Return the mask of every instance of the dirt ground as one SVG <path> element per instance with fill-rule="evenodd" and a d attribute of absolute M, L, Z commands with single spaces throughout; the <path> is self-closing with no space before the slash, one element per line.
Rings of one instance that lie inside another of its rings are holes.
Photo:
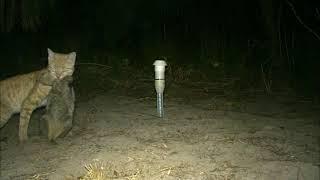
<path fill-rule="evenodd" d="M 320 162 L 320 107 L 309 102 L 296 98 L 288 98 L 284 96 L 263 96 L 245 97 L 241 99 L 195 93 L 190 89 L 176 87 L 174 93 L 165 95 L 165 115 L 163 119 L 156 117 L 155 96 L 143 95 L 143 91 L 138 95 L 122 93 L 116 90 L 98 94 L 86 100 L 78 100 L 76 104 L 75 124 L 71 132 L 64 138 L 58 139 L 56 144 L 47 142 L 45 134 L 38 129 L 44 126 L 37 122 L 42 112 L 35 112 L 29 128 L 29 142 L 22 147 L 17 144 L 18 126 L 18 116 L 13 117 L 1 131 L 1 179 L 48 179 L 52 180 L 69 179 L 92 179 L 99 176 L 109 179 L 147 180 L 160 179 L 194 179 L 198 180 L 221 179 L 225 180 L 234 179 L 259 179 L 282 180 L 286 179 L 303 180 L 320 180 L 319 172 Z"/>

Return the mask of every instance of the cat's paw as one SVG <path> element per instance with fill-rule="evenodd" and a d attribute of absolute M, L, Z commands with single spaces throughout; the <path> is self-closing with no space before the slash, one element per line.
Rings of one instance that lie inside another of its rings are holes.
<path fill-rule="evenodd" d="M 50 145 L 57 145 L 59 144 L 55 141 L 57 140 L 49 140 Z"/>
<path fill-rule="evenodd" d="M 26 143 L 28 140 L 28 136 L 19 136 L 19 143 L 22 144 Z"/>
<path fill-rule="evenodd" d="M 16 145 L 19 150 L 24 151 L 25 150 L 32 145 L 32 142 L 26 140 L 22 141 L 19 140 Z"/>

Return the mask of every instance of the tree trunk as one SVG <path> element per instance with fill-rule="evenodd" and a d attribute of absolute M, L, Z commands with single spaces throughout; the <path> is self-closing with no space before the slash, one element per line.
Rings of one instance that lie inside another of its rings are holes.
<path fill-rule="evenodd" d="M 268 58 L 264 60 L 264 65 L 261 65 L 264 71 L 262 75 L 263 80 L 265 84 L 270 84 L 270 92 L 271 90 L 271 85 L 280 88 L 287 88 L 289 85 L 289 73 L 284 60 L 286 58 L 281 58 L 280 53 L 280 41 L 278 37 L 278 32 L 280 24 L 278 23 L 280 16 L 279 16 L 281 12 L 279 4 L 282 2 L 271 0 L 259 0 L 262 17 L 262 23 L 263 21 L 265 35 L 267 39 L 267 44 L 269 48 L 269 54 Z"/>
<path fill-rule="evenodd" d="M 261 11 L 263 20 L 264 30 L 268 43 L 270 50 L 270 56 L 274 65 L 279 65 L 281 64 L 279 60 L 279 47 L 277 29 L 276 13 L 277 11 L 276 10 L 274 1 L 270 0 L 259 0 L 260 6 Z"/>

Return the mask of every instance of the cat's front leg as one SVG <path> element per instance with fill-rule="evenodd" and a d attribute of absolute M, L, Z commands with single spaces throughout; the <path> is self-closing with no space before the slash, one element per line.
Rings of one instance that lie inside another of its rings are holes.
<path fill-rule="evenodd" d="M 19 129 L 19 140 L 21 143 L 25 141 L 27 141 L 28 137 L 27 130 L 28 130 L 28 126 L 30 119 L 31 115 L 33 111 L 36 107 L 35 105 L 31 105 L 33 104 L 31 99 L 27 98 L 29 99 L 26 99 L 24 104 L 22 106 L 21 112 L 20 112 Z"/>
<path fill-rule="evenodd" d="M 28 127 L 31 115 L 34 109 L 36 109 L 41 103 L 48 95 L 51 89 L 51 86 L 49 86 L 41 84 L 37 84 L 32 90 L 28 97 L 25 100 L 22 105 L 20 114 L 19 127 L 19 141 L 22 142 L 26 141 L 28 138 L 28 133 L 27 135 Z"/>

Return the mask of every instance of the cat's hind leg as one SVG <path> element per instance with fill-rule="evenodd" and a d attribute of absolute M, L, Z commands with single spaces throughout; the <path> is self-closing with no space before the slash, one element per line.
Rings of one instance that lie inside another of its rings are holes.
<path fill-rule="evenodd" d="M 12 110 L 12 108 L 11 108 L 6 105 L 0 103 L 0 128 L 2 128 L 7 122 L 10 118 L 13 113 Z"/>

